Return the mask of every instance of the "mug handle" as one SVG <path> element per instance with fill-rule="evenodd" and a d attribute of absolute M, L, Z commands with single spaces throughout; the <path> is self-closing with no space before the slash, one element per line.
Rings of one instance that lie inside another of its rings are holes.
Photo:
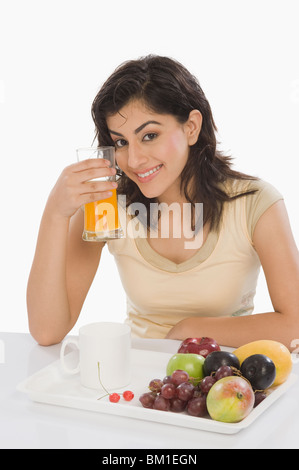
<path fill-rule="evenodd" d="M 70 369 L 65 363 L 65 350 L 66 346 L 70 344 L 74 344 L 79 350 L 79 343 L 77 339 L 69 338 L 71 339 L 66 339 L 63 343 L 61 347 L 60 354 L 60 359 L 62 367 L 65 372 L 70 375 L 74 375 L 78 373 L 80 370 L 80 362 L 77 367 L 73 369 Z"/>

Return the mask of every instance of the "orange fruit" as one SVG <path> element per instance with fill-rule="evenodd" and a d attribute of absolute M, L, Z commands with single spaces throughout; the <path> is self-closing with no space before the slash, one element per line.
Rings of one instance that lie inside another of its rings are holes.
<path fill-rule="evenodd" d="M 246 344 L 240 347 L 232 352 L 239 358 L 240 364 L 248 357 L 254 354 L 262 354 L 270 358 L 274 363 L 276 370 L 276 377 L 272 387 L 279 385 L 286 381 L 290 374 L 292 369 L 292 359 L 291 354 L 288 349 L 285 345 L 279 342 L 271 340 L 258 340 Z"/>

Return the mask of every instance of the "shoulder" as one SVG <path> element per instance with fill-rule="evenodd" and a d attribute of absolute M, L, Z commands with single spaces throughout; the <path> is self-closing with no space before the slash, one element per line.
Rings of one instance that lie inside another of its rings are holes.
<path fill-rule="evenodd" d="M 252 240 L 255 227 L 259 219 L 264 212 L 276 202 L 283 199 L 283 196 L 277 188 L 267 181 L 258 178 L 256 179 L 234 179 L 228 180 L 225 184 L 225 188 L 228 195 L 234 200 L 241 197 L 245 199 L 245 214 L 248 234 Z"/>
<path fill-rule="evenodd" d="M 251 199 L 255 200 L 263 200 L 268 199 L 273 200 L 278 199 L 276 198 L 282 199 L 283 197 L 279 190 L 274 186 L 270 183 L 266 181 L 261 179 L 256 179 L 258 180 L 246 180 L 247 184 L 247 191 L 255 191 L 254 194 L 250 194 Z"/>
<path fill-rule="evenodd" d="M 280 192 L 273 185 L 266 181 L 258 178 L 254 179 L 235 179 L 231 178 L 226 180 L 224 184 L 225 190 L 230 197 L 234 197 L 247 194 L 251 196 L 255 193 L 255 197 L 261 197 L 263 198 L 269 196 L 269 197 L 274 196 L 275 198 L 278 194 L 281 198 L 282 197 Z"/>
<path fill-rule="evenodd" d="M 251 181 L 248 187 L 249 192 L 253 190 L 256 191 L 246 196 L 246 218 L 248 230 L 252 240 L 255 228 L 258 221 L 263 214 L 274 204 L 278 201 L 283 199 L 283 196 L 279 190 L 269 182 L 262 180 L 255 181 Z"/>

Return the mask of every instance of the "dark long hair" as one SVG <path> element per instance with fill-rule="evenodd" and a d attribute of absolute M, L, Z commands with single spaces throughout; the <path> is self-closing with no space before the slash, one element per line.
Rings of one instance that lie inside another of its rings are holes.
<path fill-rule="evenodd" d="M 197 202 L 203 203 L 204 210 L 203 219 L 204 223 L 209 221 L 211 229 L 218 228 L 225 202 L 255 191 L 251 191 L 232 196 L 227 194 L 222 184 L 229 179 L 257 179 L 251 176 L 232 170 L 231 165 L 231 156 L 224 155 L 217 148 L 216 134 L 217 130 L 210 106 L 198 81 L 186 68 L 174 59 L 154 55 L 150 55 L 136 60 L 127 61 L 119 66 L 103 85 L 94 100 L 92 107 L 92 116 L 96 126 L 96 133 L 95 138 L 100 146 L 105 145 L 114 145 L 107 128 L 106 117 L 115 114 L 132 99 L 140 100 L 151 110 L 157 113 L 173 115 L 180 124 L 184 123 L 188 120 L 190 112 L 195 109 L 199 110 L 202 115 L 202 127 L 197 142 L 190 147 L 189 156 L 181 175 L 181 190 L 187 201 L 193 204 Z M 127 206 L 134 202 L 142 202 L 149 210 L 149 204 L 157 201 L 145 197 L 135 183 L 119 170 L 118 193 L 126 195 Z"/>

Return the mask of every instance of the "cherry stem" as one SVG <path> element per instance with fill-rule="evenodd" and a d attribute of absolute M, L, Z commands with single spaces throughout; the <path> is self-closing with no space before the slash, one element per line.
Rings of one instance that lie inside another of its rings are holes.
<path fill-rule="evenodd" d="M 101 380 L 100 375 L 100 364 L 101 363 L 97 362 L 98 370 L 98 375 L 99 381 L 102 387 L 106 393 L 107 394 L 103 396 L 110 395 L 109 391 L 105 388 Z"/>
<path fill-rule="evenodd" d="M 106 393 L 106 394 L 98 398 L 97 400 L 99 400 L 103 398 L 108 395 L 111 395 L 109 391 L 105 388 L 101 380 L 100 373 L 100 362 L 97 362 L 98 371 L 98 375 L 99 381 L 102 387 Z"/>
<path fill-rule="evenodd" d="M 103 398 L 108 395 L 110 395 L 110 393 L 106 393 L 106 394 L 96 399 L 99 400 Z"/>

